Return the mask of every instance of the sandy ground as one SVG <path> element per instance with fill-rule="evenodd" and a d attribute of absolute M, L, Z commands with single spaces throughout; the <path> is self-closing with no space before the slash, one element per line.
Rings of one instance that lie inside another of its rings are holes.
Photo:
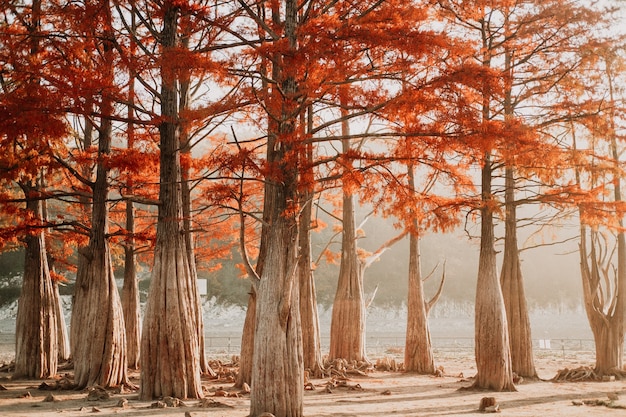
<path fill-rule="evenodd" d="M 397 416 L 460 416 L 481 414 L 478 409 L 481 398 L 488 396 L 495 397 L 503 416 L 553 417 L 626 416 L 626 410 L 588 405 L 573 405 L 584 400 L 607 400 L 609 395 L 617 394 L 621 398 L 614 402 L 626 406 L 626 381 L 607 382 L 560 383 L 548 382 L 560 369 L 594 365 L 593 344 L 589 344 L 590 333 L 581 314 L 538 314 L 533 315 L 534 333 L 538 337 L 552 340 L 551 348 L 543 349 L 538 342 L 535 354 L 535 362 L 541 381 L 521 383 L 517 386 L 518 392 L 506 393 L 479 392 L 460 390 L 471 385 L 469 378 L 475 374 L 473 348 L 465 342 L 473 337 L 473 319 L 469 314 L 464 318 L 433 318 L 432 330 L 439 347 L 435 349 L 436 363 L 444 368 L 444 377 L 420 376 L 389 372 L 373 372 L 364 377 L 354 377 L 347 382 L 348 387 L 334 388 L 330 394 L 325 389 L 328 379 L 312 380 L 316 390 L 305 391 L 304 404 L 304 415 L 308 417 L 327 416 L 351 416 L 374 417 Z M 136 391 L 120 394 L 110 390 L 111 397 L 105 400 L 89 401 L 87 391 L 64 390 L 54 391 L 38 390 L 41 381 L 13 381 L 10 374 L 0 372 L 0 384 L 8 389 L 0 391 L 0 416 L 56 417 L 61 416 L 127 416 L 132 417 L 155 416 L 226 417 L 243 417 L 249 414 L 249 395 L 228 398 L 214 395 L 220 388 L 233 393 L 238 393 L 228 381 L 203 380 L 207 399 L 217 407 L 201 408 L 198 400 L 184 400 L 185 407 L 151 408 L 152 402 L 138 402 Z M 368 319 L 368 331 L 379 335 L 389 333 L 385 339 L 379 337 L 368 339 L 368 353 L 373 361 L 380 357 L 392 357 L 402 361 L 403 330 L 406 325 L 401 313 L 383 312 L 370 312 Z M 216 334 L 236 334 L 232 338 L 233 343 L 238 342 L 244 315 L 230 310 L 218 314 L 211 308 L 208 322 Z M 0 318 L 0 365 L 11 360 L 14 354 L 14 321 Z M 218 352 L 210 358 L 228 362 L 231 354 L 238 351 L 238 346 L 229 346 L 213 346 L 209 351 Z M 59 401 L 48 402 L 44 400 L 50 393 Z M 128 400 L 125 407 L 119 406 L 121 400 Z M 224 342 L 217 338 L 214 343 Z M 446 338 L 444 343 L 437 338 Z"/>
<path fill-rule="evenodd" d="M 520 383 L 517 392 L 497 393 L 460 390 L 471 385 L 469 378 L 476 373 L 471 352 L 459 352 L 439 353 L 437 363 L 445 368 L 443 377 L 409 375 L 395 372 L 373 372 L 364 377 L 354 377 L 347 381 L 347 387 L 333 388 L 330 394 L 324 389 L 328 379 L 312 380 L 316 390 L 305 391 L 304 415 L 309 417 L 326 416 L 369 416 L 373 417 L 394 416 L 462 416 L 470 414 L 482 414 L 478 409 L 481 398 L 487 396 L 495 397 L 502 416 L 568 416 L 572 417 L 605 416 L 626 416 L 626 410 L 610 408 L 603 405 L 573 405 L 584 400 L 608 400 L 608 396 L 616 394 L 620 398 L 612 403 L 626 407 L 626 381 L 600 382 L 557 383 L 549 381 L 559 369 L 591 365 L 594 359 L 588 352 L 564 356 L 555 351 L 536 356 L 536 365 L 541 381 Z M 220 389 L 236 394 L 230 382 L 205 380 L 203 385 L 208 399 L 214 407 L 202 408 L 198 400 L 186 400 L 181 407 L 151 408 L 153 402 L 138 401 L 136 392 L 116 393 L 110 389 L 110 399 L 90 400 L 86 391 L 63 390 L 51 391 L 37 389 L 42 382 L 31 380 L 13 381 L 8 373 L 0 373 L 0 384 L 7 389 L 0 392 L 0 416 L 56 417 L 61 416 L 143 416 L 240 417 L 247 416 L 249 411 L 249 395 L 229 398 L 215 395 Z M 44 401 L 49 394 L 54 395 L 55 401 Z M 120 406 L 123 399 L 127 400 L 125 407 Z"/>

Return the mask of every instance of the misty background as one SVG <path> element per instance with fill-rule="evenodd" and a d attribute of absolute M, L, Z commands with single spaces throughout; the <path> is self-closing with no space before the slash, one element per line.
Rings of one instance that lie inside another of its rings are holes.
<path fill-rule="evenodd" d="M 537 345 L 544 343 L 542 339 L 553 340 L 551 348 L 560 349 L 570 345 L 591 346 L 592 335 L 583 309 L 577 233 L 579 229 L 575 218 L 560 222 L 557 226 L 540 226 L 536 221 L 538 213 L 535 209 L 527 218 L 532 220 L 518 231 L 522 266 L 534 340 Z M 432 274 L 425 282 L 426 299 L 430 299 L 438 287 L 445 263 L 445 283 L 442 296 L 431 312 L 429 321 L 434 347 L 442 343 L 467 346 L 473 344 L 474 326 L 474 305 L 479 253 L 478 222 L 468 222 L 447 233 L 426 233 L 421 240 L 422 277 Z M 406 326 L 406 299 L 408 291 L 408 236 L 388 249 L 364 273 L 366 299 L 378 290 L 367 312 L 368 351 L 377 346 L 402 345 Z M 233 250 L 231 258 L 220 260 L 221 268 L 211 273 L 199 268 L 198 277 L 206 281 L 206 293 L 203 297 L 204 322 L 209 341 L 232 353 L 237 352 L 251 285 L 236 266 L 240 261 L 238 250 Z M 24 258 L 21 251 L 0 253 L 0 333 L 13 334 Z M 328 342 L 329 328 L 340 263 L 329 263 L 322 256 L 314 272 L 323 345 Z M 359 248 L 372 252 L 401 232 L 393 227 L 393 220 L 370 216 L 363 225 L 359 240 Z M 313 260 L 317 260 L 322 250 L 326 247 L 339 255 L 341 235 L 335 236 L 333 243 L 327 245 L 337 232 L 330 217 L 325 217 L 327 227 L 312 232 Z M 75 276 L 69 274 L 67 283 L 60 287 L 68 324 Z M 141 298 L 145 302 L 149 286 L 150 265 L 142 265 L 138 274 Z M 363 221 L 371 210 L 366 207 L 358 207 L 357 224 Z M 500 269 L 503 240 L 496 241 Z M 120 267 L 116 272 L 120 290 L 124 271 Z M 502 227 L 496 227 L 496 236 L 503 237 Z"/>
<path fill-rule="evenodd" d="M 579 264 L 578 239 L 570 239 L 579 231 L 573 221 L 558 226 L 525 228 L 520 230 L 520 243 L 522 267 L 528 303 L 531 311 L 538 309 L 553 309 L 561 312 L 582 309 L 582 290 Z M 445 263 L 445 284 L 440 304 L 463 306 L 467 304 L 473 305 L 478 267 L 479 241 L 475 224 L 467 224 L 447 233 L 426 233 L 421 240 L 422 276 L 433 275 L 424 282 L 427 299 L 434 294 L 439 284 Z M 406 304 L 408 272 L 408 236 L 388 249 L 365 272 L 365 293 L 370 296 L 377 287 L 372 307 L 396 309 Z M 218 304 L 246 306 L 250 284 L 235 265 L 241 261 L 235 249 L 230 259 L 220 260 L 222 267 L 214 272 L 199 271 L 199 278 L 207 280 L 207 298 L 214 298 Z M 23 253 L 19 251 L 0 253 L 0 307 L 19 297 L 23 267 Z M 359 246 L 367 251 L 374 252 L 385 242 L 401 232 L 393 227 L 393 220 L 370 216 L 363 226 Z M 329 264 L 323 256 L 314 271 L 318 303 L 325 309 L 331 308 L 335 292 L 339 267 L 339 263 Z M 312 232 L 313 260 L 317 259 L 335 233 L 330 219 L 323 219 L 329 223 L 327 229 Z M 142 265 L 139 275 L 141 289 L 145 293 L 149 287 L 150 266 Z M 66 276 L 68 282 L 61 292 L 66 295 L 71 293 L 74 276 Z M 327 247 L 334 252 L 340 251 L 340 235 Z M 496 249 L 501 256 L 503 241 L 498 240 Z M 362 217 L 357 221 L 362 221 L 367 215 L 365 209 L 360 209 Z M 120 268 L 116 274 L 121 281 L 123 272 Z"/>

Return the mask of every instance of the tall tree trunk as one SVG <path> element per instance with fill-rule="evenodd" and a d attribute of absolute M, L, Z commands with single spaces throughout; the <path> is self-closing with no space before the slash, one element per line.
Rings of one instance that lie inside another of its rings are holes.
<path fill-rule="evenodd" d="M 475 307 L 475 352 L 477 368 L 477 374 L 474 384 L 474 388 L 498 391 L 514 391 L 507 320 L 502 293 L 496 270 L 496 256 L 493 217 L 493 196 L 491 190 L 492 171 L 490 155 L 486 152 L 481 176 L 482 192 L 481 223 L 481 237 Z"/>
<path fill-rule="evenodd" d="M 500 279 L 508 324 L 511 349 L 512 370 L 518 375 L 527 378 L 537 378 L 533 356 L 531 330 L 518 247 L 514 171 L 512 167 L 507 167 L 505 174 L 505 205 L 506 209 L 505 226 L 505 240 L 503 261 Z"/>
<path fill-rule="evenodd" d="M 596 357 L 596 370 L 601 373 L 608 369 L 618 369 L 623 373 L 623 361 L 626 313 L 626 298 L 619 295 L 626 290 L 626 234 L 624 230 L 623 214 L 618 218 L 617 245 L 617 267 L 615 280 L 616 284 L 616 297 L 610 331 L 614 335 L 608 335 L 606 344 L 608 348 L 596 346 L 596 352 L 607 352 Z M 613 160 L 616 166 L 620 166 L 620 152 L 617 145 L 617 140 L 615 107 L 611 107 L 611 151 Z M 617 168 L 613 179 L 614 197 L 615 202 L 623 203 L 621 184 L 621 176 Z M 610 91 L 611 102 L 615 102 L 614 95 L 613 76 L 611 63 L 608 63 L 607 68 Z"/>
<path fill-rule="evenodd" d="M 413 372 L 421 374 L 431 374 L 435 372 L 435 366 L 430 333 L 428 322 L 428 317 L 424 295 L 421 271 L 420 260 L 419 237 L 411 233 L 410 238 L 409 269 L 408 306 L 404 364 L 406 372 Z"/>
<path fill-rule="evenodd" d="M 141 329 L 140 297 L 138 283 L 136 267 L 135 222 L 135 210 L 133 201 L 129 199 L 126 202 L 126 231 L 127 235 L 124 247 L 124 276 L 122 292 L 122 301 L 125 324 L 127 347 L 127 366 L 135 370 L 139 368 Z M 128 89 L 128 114 L 127 149 L 133 149 L 135 145 L 135 125 L 133 121 L 135 117 L 134 107 L 135 103 L 135 80 L 136 74 L 130 69 Z M 128 195 L 132 195 L 135 186 L 131 175 L 126 182 Z M 136 24 L 135 11 L 131 9 L 131 32 L 135 34 Z M 137 44 L 131 36 L 130 55 L 134 56 Z"/>
<path fill-rule="evenodd" d="M 108 387 L 127 383 L 126 344 L 123 311 L 112 267 L 110 249 L 102 228 L 103 223 L 102 213 L 94 214 L 92 226 L 93 230 L 89 246 L 80 250 L 83 261 L 79 266 L 75 287 L 75 301 L 73 307 L 71 321 L 71 337 L 75 376 L 75 383 L 81 388 L 93 385 Z M 98 211 L 95 207 L 102 205 L 97 196 L 100 191 L 94 190 L 94 211 Z"/>
<path fill-rule="evenodd" d="M 617 297 L 608 294 L 607 287 L 611 279 L 607 274 L 610 268 L 602 263 L 603 255 L 607 251 L 606 244 L 600 236 L 599 232 L 581 224 L 581 241 L 580 246 L 581 272 L 583 283 L 583 291 L 585 308 L 594 339 L 596 350 L 596 357 L 595 372 L 600 375 L 620 374 L 623 362 L 623 341 L 624 337 L 623 322 L 623 315 L 620 316 L 618 309 L 619 302 Z M 615 287 L 616 294 L 620 290 Z M 620 244 L 618 239 L 618 253 Z"/>
<path fill-rule="evenodd" d="M 614 260 L 610 259 L 605 262 L 606 254 L 609 250 L 606 240 L 601 237 L 601 233 L 581 223 L 581 240 L 579 249 L 584 301 L 585 308 L 590 326 L 594 337 L 596 356 L 595 372 L 600 375 L 616 375 L 623 376 L 624 326 L 625 302 L 620 295 L 622 289 L 626 287 L 626 240 L 623 232 L 617 232 L 617 269 L 613 278 L 609 275 L 613 269 L 610 264 Z M 618 178 L 615 193 L 617 198 L 621 198 L 618 186 L 620 182 Z"/>
<path fill-rule="evenodd" d="M 50 273 L 52 277 L 53 292 L 54 314 L 56 318 L 57 328 L 58 362 L 64 362 L 70 360 L 71 354 L 68 330 L 65 317 L 65 313 L 62 299 L 60 295 L 59 286 L 60 283 L 55 278 L 54 260 L 49 251 L 47 253 L 47 257 Z M 48 219 L 45 199 L 43 202 L 44 215 L 44 219 Z"/>
<path fill-rule="evenodd" d="M 44 232 L 38 232 L 25 237 L 25 259 L 23 280 L 21 292 L 18 302 L 18 308 L 16 320 L 16 350 L 14 378 L 48 378 L 53 376 L 57 373 L 58 353 L 58 334 L 56 310 L 53 284 L 48 266 Z M 36 198 L 27 202 L 27 208 L 35 218 L 42 219 L 42 201 Z M 27 199 L 32 197 L 37 187 L 33 186 L 22 185 Z"/>
<path fill-rule="evenodd" d="M 585 308 L 594 338 L 596 353 L 595 372 L 600 375 L 614 374 L 623 377 L 625 373 L 623 369 L 624 339 L 625 332 L 626 298 L 621 294 L 626 288 L 626 238 L 622 213 L 617 215 L 617 244 L 616 257 L 606 256 L 609 250 L 607 241 L 600 239 L 600 232 L 581 223 L 581 239 L 580 248 L 581 270 Z M 618 203 L 622 202 L 619 150 L 617 144 L 614 109 L 610 112 L 610 148 L 611 156 L 616 167 L 613 179 L 614 201 Z M 615 103 L 614 96 L 612 57 L 606 58 L 606 72 L 611 103 Z M 578 184 L 581 176 L 576 171 Z M 587 242 L 587 232 L 589 228 L 589 242 Z M 613 267 L 614 262 L 617 262 L 617 268 Z M 610 276 L 612 270 L 614 275 Z"/>
<path fill-rule="evenodd" d="M 321 341 L 318 310 L 314 276 L 312 268 L 311 241 L 311 228 L 313 196 L 313 190 L 306 190 L 302 192 L 300 203 L 301 208 L 299 238 L 299 249 L 300 253 L 298 267 L 300 291 L 300 312 L 303 330 L 303 352 L 304 368 L 309 371 L 311 377 L 323 377 L 324 369 L 321 348 Z M 312 176 L 313 152 L 312 144 L 307 144 L 302 154 L 302 169 L 308 170 L 308 174 Z M 301 117 L 301 123 L 303 136 L 312 130 L 313 124 L 312 108 L 310 106 L 307 111 L 306 124 L 304 116 Z"/>
<path fill-rule="evenodd" d="M 139 369 L 141 330 L 140 299 L 137 275 L 136 272 L 136 261 L 134 241 L 131 237 L 127 242 L 125 248 L 124 278 L 121 297 L 125 324 L 125 330 L 127 345 L 127 366 L 134 369 Z M 127 201 L 127 231 L 131 236 L 134 232 L 134 211 L 132 202 Z"/>
<path fill-rule="evenodd" d="M 297 228 L 294 219 L 289 219 L 279 214 L 272 223 L 270 244 L 263 273 L 257 287 L 256 318 L 256 329 L 254 342 L 251 403 L 250 417 L 257 417 L 266 412 L 270 412 L 277 417 L 296 417 L 304 415 L 302 407 L 304 383 L 303 375 L 302 338 L 299 306 L 299 286 L 296 278 Z"/>
<path fill-rule="evenodd" d="M 365 349 L 365 305 L 363 283 L 363 273 L 360 262 L 357 256 L 356 239 L 356 228 L 354 212 L 354 197 L 350 195 L 345 195 L 343 201 L 343 211 L 342 254 L 337 289 L 333 304 L 333 309 L 331 318 L 330 345 L 329 357 L 332 359 L 339 358 L 351 361 L 368 361 Z"/>
<path fill-rule="evenodd" d="M 82 388 L 95 384 L 105 387 L 127 383 L 126 344 L 123 311 L 113 271 L 108 238 L 108 170 L 106 160 L 111 148 L 112 123 L 110 118 L 113 113 L 112 97 L 106 91 L 101 98 L 101 110 L 102 116 L 99 130 L 98 157 L 96 168 L 96 177 L 93 187 L 90 239 L 88 246 L 79 251 L 81 259 L 75 285 L 75 302 L 73 307 L 71 323 L 71 333 L 75 374 L 75 383 Z M 102 27 L 95 28 L 102 42 L 103 56 L 102 66 L 106 85 L 113 85 L 113 58 L 114 44 L 109 1 L 102 3 L 97 12 L 102 14 Z"/>
<path fill-rule="evenodd" d="M 526 378 L 537 378 L 533 357 L 531 329 L 526 299 L 517 238 L 517 206 L 515 200 L 515 190 L 516 186 L 515 169 L 508 161 L 505 170 L 505 237 L 504 254 L 500 280 L 502 288 L 509 330 L 511 353 L 512 368 L 515 373 Z M 505 123 L 514 119 L 514 107 L 512 97 L 512 86 L 514 70 L 513 63 L 513 52 L 505 43 L 504 60 L 505 87 L 504 104 L 504 113 Z M 505 13 L 505 30 L 508 38 L 510 34 L 509 18 L 510 12 L 507 7 Z M 509 146 L 516 146 L 512 142 Z"/>
<path fill-rule="evenodd" d="M 188 169 L 183 169 L 182 191 L 183 209 L 183 225 L 185 232 L 185 241 L 190 261 L 190 270 L 192 277 L 192 286 L 191 290 L 196 301 L 192 307 L 197 323 L 197 332 L 200 360 L 201 371 L 206 374 L 215 375 L 207 360 L 205 350 L 205 335 L 202 310 L 202 304 L 197 282 L 198 282 L 197 269 L 195 251 L 195 244 L 191 227 L 191 218 L 192 214 L 191 207 L 191 191 L 189 185 L 189 176 Z M 188 152 L 185 147 L 183 147 L 183 152 Z"/>
<path fill-rule="evenodd" d="M 493 173 L 491 149 L 487 142 L 488 148 L 483 151 L 483 165 L 481 171 L 481 206 L 480 210 L 481 220 L 480 248 L 475 307 L 475 354 L 477 366 L 477 374 L 473 387 L 480 389 L 487 389 L 497 391 L 515 391 L 511 359 L 508 325 L 501 286 L 497 275 L 494 226 L 494 207 L 497 203 L 492 190 L 492 179 Z M 488 19 L 481 19 L 481 31 L 483 48 L 482 65 L 485 69 L 491 68 L 492 50 L 492 35 Z M 489 86 L 484 84 L 482 94 L 482 122 L 486 125 L 491 119 L 491 95 Z"/>
<path fill-rule="evenodd" d="M 57 333 L 58 355 L 58 361 L 64 362 L 70 360 L 71 354 L 70 345 L 62 299 L 59 292 L 59 285 L 57 282 L 53 282 L 54 302 L 55 315 L 57 323 Z"/>
<path fill-rule="evenodd" d="M 123 311 L 113 271 L 108 240 L 108 198 L 107 169 L 102 161 L 97 164 L 96 180 L 93 187 L 92 224 L 89 245 L 79 251 L 80 258 L 75 287 L 75 299 L 72 312 L 71 325 L 72 353 L 75 366 L 75 382 L 80 388 L 95 384 L 107 387 L 126 383 L 126 344 Z M 100 129 L 99 142 L 100 161 L 110 150 L 111 121 L 103 119 Z"/>
<path fill-rule="evenodd" d="M 215 375 L 207 360 L 205 350 L 205 339 L 201 299 L 199 293 L 197 282 L 198 278 L 195 251 L 195 242 L 192 227 L 192 201 L 190 181 L 190 168 L 186 165 L 182 165 L 182 182 L 181 187 L 182 193 L 183 215 L 183 225 L 185 232 L 185 241 L 190 261 L 190 266 L 192 277 L 192 290 L 195 294 L 196 303 L 194 307 L 194 312 L 198 325 L 197 329 L 200 354 L 200 364 L 202 373 Z M 189 110 L 189 95 L 190 81 L 187 74 L 180 82 L 180 102 L 179 107 L 181 111 Z M 189 135 L 185 126 L 181 126 L 180 130 L 181 153 L 191 160 L 191 145 L 189 139 Z M 189 38 L 185 37 L 182 42 L 184 48 L 188 49 Z"/>
<path fill-rule="evenodd" d="M 253 371 L 253 361 L 257 318 L 256 314 L 257 308 L 257 287 L 256 276 L 262 276 L 269 245 L 271 218 L 275 201 L 270 197 L 271 187 L 264 187 L 263 210 L 263 221 L 261 227 L 261 233 L 259 251 L 254 274 L 251 274 L 252 284 L 250 289 L 246 314 L 243 327 L 241 344 L 239 373 L 235 386 L 242 387 L 244 383 L 251 384 Z M 242 223 L 240 226 L 242 230 L 241 240 L 242 256 L 246 257 L 245 245 L 243 229 L 245 227 L 243 214 L 241 212 L 242 218 Z M 278 126 L 270 115 L 268 121 L 269 130 L 278 130 Z M 275 134 L 268 136 L 268 148 L 272 149 L 275 145 Z M 265 93 L 269 95 L 269 90 L 266 81 L 263 82 Z M 278 71 L 274 70 L 274 77 L 277 77 Z"/>
<path fill-rule="evenodd" d="M 309 266 L 309 269 L 299 268 L 300 292 L 300 313 L 302 321 L 302 328 L 307 330 L 303 332 L 303 352 L 304 368 L 307 369 L 311 377 L 319 378 L 324 376 L 324 371 L 323 360 L 321 350 L 321 341 L 318 310 L 316 301 L 315 286 L 313 274 Z M 306 258 L 310 260 L 310 256 L 306 257 L 302 256 L 304 260 Z M 301 260 L 301 264 L 305 262 Z"/>
<path fill-rule="evenodd" d="M 178 93 L 175 75 L 168 66 L 167 59 L 162 59 L 161 110 L 163 120 L 159 126 L 160 140 L 160 172 L 159 211 L 153 269 L 143 328 L 141 351 L 141 386 L 140 399 L 145 400 L 163 396 L 182 398 L 202 398 L 200 355 L 196 307 L 198 302 L 189 254 L 184 235 L 180 151 L 178 116 Z M 162 4 L 163 26 L 160 38 L 164 57 L 177 46 L 177 34 L 179 11 L 174 2 L 168 0 Z"/>
<path fill-rule="evenodd" d="M 623 364 L 623 354 L 624 332 L 617 326 L 613 323 L 607 323 L 603 320 L 602 324 L 599 323 L 595 325 L 593 330 L 596 355 L 595 372 L 599 375 L 616 375 L 622 377 L 624 376 Z"/>
<path fill-rule="evenodd" d="M 18 308 L 16 320 L 16 352 L 14 377 L 48 378 L 56 374 L 58 361 L 57 319 L 55 305 L 55 293 L 48 263 L 44 232 L 40 230 L 25 237 L 25 262 L 21 293 L 18 302 Z M 43 222 L 45 218 L 43 201 L 39 199 L 40 184 L 35 180 L 24 180 L 19 184 L 23 191 L 26 201 L 26 209 L 31 213 L 33 218 Z M 30 22 L 26 25 L 29 33 L 30 54 L 35 60 L 40 52 L 40 36 L 42 4 L 41 0 L 34 0 L 31 7 Z M 31 82 L 36 85 L 40 81 L 35 78 Z M 33 141 L 39 138 L 28 138 Z"/>
<path fill-rule="evenodd" d="M 121 300 L 125 325 L 125 332 L 127 348 L 127 366 L 133 369 L 138 369 L 139 365 L 141 333 L 141 323 L 140 298 L 136 267 L 135 226 L 135 209 L 132 200 L 126 200 L 126 231 L 127 235 L 124 247 L 124 274 Z M 128 128 L 128 148 L 132 149 L 134 141 L 134 127 L 131 121 Z M 132 193 L 133 183 L 129 177 L 127 184 L 130 193 Z M 134 89 L 133 87 L 131 98 L 131 102 L 134 95 Z M 129 118 L 132 120 L 132 113 Z"/>
<path fill-rule="evenodd" d="M 270 129 L 268 138 L 267 162 L 279 176 L 268 175 L 265 182 L 264 218 L 269 226 L 262 229 L 262 244 L 267 244 L 260 276 L 254 278 L 256 287 L 256 328 L 254 344 L 250 417 L 257 417 L 268 411 L 277 417 L 299 417 L 303 415 L 303 393 L 304 389 L 302 339 L 300 314 L 299 283 L 297 276 L 298 252 L 298 167 L 294 160 L 298 155 L 298 144 L 294 137 L 296 135 L 298 87 L 293 72 L 295 68 L 294 60 L 297 49 L 296 33 L 298 4 L 296 0 L 285 0 L 284 15 L 284 35 L 288 49 L 288 53 L 276 53 L 273 73 L 281 88 L 273 93 L 274 98 L 281 101 L 277 130 Z M 280 23 L 281 15 L 279 5 L 274 5 L 272 12 L 273 22 Z"/>
<path fill-rule="evenodd" d="M 57 325 L 58 362 L 63 362 L 69 360 L 71 355 L 68 331 L 65 318 L 65 314 L 61 297 L 59 291 L 59 282 L 54 278 L 56 274 L 55 275 L 54 259 L 49 250 L 46 250 L 49 271 L 53 279 L 52 278 L 54 305 L 55 314 Z M 42 204 L 43 220 L 48 221 L 49 217 L 47 207 L 47 201 L 42 199 Z M 43 189 L 45 186 L 43 177 L 40 182 Z"/>
<path fill-rule="evenodd" d="M 414 232 L 409 235 L 409 258 L 407 311 L 407 319 L 404 366 L 406 371 L 422 374 L 434 374 L 435 366 L 428 320 L 429 307 L 425 299 L 421 269 L 420 239 L 418 234 L 419 226 L 414 218 L 412 225 Z M 414 168 L 410 164 L 408 168 L 409 184 L 411 191 L 415 192 Z"/>
<path fill-rule="evenodd" d="M 358 258 L 355 214 L 354 209 L 354 197 L 346 186 L 343 192 L 342 221 L 343 226 L 340 268 L 336 293 L 334 298 L 330 333 L 330 359 L 340 358 L 350 361 L 368 361 L 366 353 L 365 342 L 366 309 L 364 295 L 364 270 L 362 262 Z M 349 139 L 343 139 L 342 144 L 343 153 L 348 153 L 351 147 Z M 342 136 L 347 137 L 349 133 L 349 124 L 345 120 L 342 124 Z"/>
<path fill-rule="evenodd" d="M 252 371 L 254 344 L 254 336 L 256 329 L 256 293 L 253 285 L 249 293 L 248 303 L 243 328 L 241 345 L 239 371 L 235 385 L 235 387 L 241 388 L 244 383 L 250 385 L 252 380 Z"/>

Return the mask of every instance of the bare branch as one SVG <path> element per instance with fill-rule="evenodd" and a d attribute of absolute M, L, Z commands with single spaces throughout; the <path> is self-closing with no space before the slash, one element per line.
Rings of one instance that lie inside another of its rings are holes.
<path fill-rule="evenodd" d="M 334 239 L 342 233 L 343 232 L 337 232 L 330 238 L 320 253 L 318 257 L 315 262 L 316 266 L 320 262 L 323 255 L 330 245 L 334 243 L 340 243 L 334 240 Z"/>
<path fill-rule="evenodd" d="M 259 17 L 243 0 L 239 0 L 240 5 L 242 6 L 249 16 L 251 18 L 266 32 L 271 36 L 273 40 L 279 40 L 280 36 L 271 29 L 264 20 Z"/>
<path fill-rule="evenodd" d="M 443 289 L 446 276 L 445 271 L 446 273 L 446 263 L 444 260 L 443 270 L 441 280 L 437 291 L 433 296 L 426 304 L 425 309 L 426 307 L 426 315 L 427 317 L 429 313 L 433 306 L 434 306 L 441 296 Z"/>
<path fill-rule="evenodd" d="M 379 286 L 378 284 L 377 284 L 374 290 L 370 294 L 365 302 L 365 308 L 368 309 L 373 302 L 378 290 Z"/>
<path fill-rule="evenodd" d="M 240 218 L 240 245 L 241 255 L 247 272 L 255 289 L 258 285 L 260 278 L 258 274 L 251 264 L 249 258 L 245 242 L 245 218 L 246 216 L 243 209 L 243 198 L 244 192 L 243 187 L 245 175 L 244 176 L 245 166 L 245 160 L 243 163 L 241 180 L 239 186 L 239 196 L 236 198 L 238 206 L 238 210 Z M 238 147 L 241 149 L 236 139 L 234 135 Z"/>
<path fill-rule="evenodd" d="M 396 243 L 404 238 L 408 233 L 408 231 L 405 231 L 400 234 L 384 243 L 381 247 L 377 250 L 363 262 L 363 268 L 365 269 L 378 259 L 384 252 Z"/>
<path fill-rule="evenodd" d="M 75 178 L 85 185 L 91 188 L 93 188 L 95 183 L 91 181 L 83 176 L 75 169 L 61 158 L 57 155 L 53 156 L 55 160 L 71 173 Z"/>
<path fill-rule="evenodd" d="M 131 195 L 120 193 L 121 199 L 122 200 L 140 204 L 157 206 L 161 204 L 159 200 L 133 195 Z"/>

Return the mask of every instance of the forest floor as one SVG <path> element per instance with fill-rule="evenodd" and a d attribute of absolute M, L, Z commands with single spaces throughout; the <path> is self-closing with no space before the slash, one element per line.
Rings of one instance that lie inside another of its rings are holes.
<path fill-rule="evenodd" d="M 626 381 L 598 382 L 550 382 L 560 369 L 593 365 L 594 358 L 589 352 L 563 355 L 559 351 L 541 352 L 535 359 L 537 370 L 541 379 L 537 381 L 524 381 L 517 385 L 517 392 L 504 392 L 500 393 L 463 390 L 472 384 L 471 377 L 476 373 L 472 352 L 438 352 L 438 365 L 443 367 L 443 376 L 419 376 L 396 372 L 372 372 L 364 376 L 351 376 L 344 387 L 339 386 L 326 391 L 329 379 L 316 379 L 311 381 L 315 389 L 304 391 L 304 416 L 340 416 L 380 417 L 387 416 L 459 416 L 480 414 L 479 405 L 482 397 L 494 397 L 503 416 L 564 416 L 577 417 L 626 415 L 626 410 L 607 406 L 626 407 Z M 0 373 L 0 383 L 6 390 L 0 391 L 0 416 L 50 417 L 67 416 L 138 416 L 243 417 L 249 414 L 249 394 L 230 397 L 223 394 L 237 395 L 240 391 L 233 388 L 229 381 L 202 380 L 206 398 L 204 403 L 198 400 L 186 400 L 178 407 L 156 408 L 156 401 L 138 401 L 137 392 L 127 391 L 119 394 L 110 389 L 104 399 L 97 399 L 86 390 L 41 390 L 39 380 L 12 380 L 9 373 Z M 135 382 L 139 379 L 137 373 L 130 375 Z M 48 379 L 47 384 L 51 386 L 57 381 Z M 67 375 L 71 380 L 71 369 Z"/>
<path fill-rule="evenodd" d="M 331 394 L 325 389 L 329 379 L 311 380 L 315 390 L 306 390 L 304 397 L 304 415 L 308 417 L 335 416 L 383 417 L 388 416 L 453 416 L 480 415 L 479 406 L 482 397 L 494 397 L 499 406 L 501 416 L 521 416 L 544 417 L 561 416 L 580 417 L 603 416 L 626 416 L 626 410 L 591 404 L 608 403 L 609 395 L 619 397 L 612 405 L 626 406 L 626 381 L 602 382 L 550 382 L 559 370 L 591 366 L 594 362 L 593 345 L 583 312 L 538 312 L 531 316 L 534 335 L 553 343 L 544 346 L 538 341 L 535 351 L 535 364 L 541 381 L 525 381 L 517 386 L 517 392 L 496 393 L 462 390 L 472 384 L 471 377 L 476 373 L 473 350 L 474 320 L 469 311 L 451 317 L 435 317 L 431 319 L 436 364 L 444 369 L 442 377 L 409 375 L 399 372 L 373 372 L 363 376 L 351 376 L 344 387 L 333 388 Z M 38 389 L 42 380 L 12 380 L 10 373 L 0 371 L 0 384 L 8 390 L 0 390 L 0 416 L 51 417 L 97 416 L 162 417 L 172 416 L 209 417 L 243 417 L 249 415 L 249 395 L 223 397 L 218 394 L 239 393 L 228 380 L 203 380 L 207 408 L 199 407 L 200 400 L 185 400 L 182 407 L 151 408 L 156 401 L 139 401 L 137 392 L 116 393 L 110 389 L 108 399 L 90 400 L 88 391 Z M 238 344 L 245 315 L 241 309 L 206 306 L 206 328 L 212 329 L 207 335 L 209 358 L 226 364 L 231 361 L 231 354 L 239 351 Z M 373 362 L 380 358 L 392 358 L 402 362 L 403 332 L 406 326 L 405 312 L 379 310 L 368 312 L 368 353 Z M 11 362 L 15 349 L 15 312 L 0 312 L 0 365 Z M 328 334 L 330 314 L 324 311 L 321 315 L 322 334 Z M 61 377 L 67 372 L 71 381 L 72 370 L 59 372 Z M 137 384 L 138 372 L 130 375 Z M 50 394 L 55 401 L 44 401 Z M 56 380 L 48 380 L 47 385 L 54 385 Z"/>

